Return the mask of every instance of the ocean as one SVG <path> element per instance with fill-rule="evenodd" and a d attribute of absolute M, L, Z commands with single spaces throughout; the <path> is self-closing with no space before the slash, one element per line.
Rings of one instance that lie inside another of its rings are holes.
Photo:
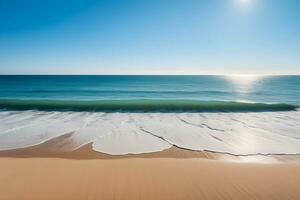
<path fill-rule="evenodd" d="M 21 75 L 15 76 L 1 75 L 0 80 L 0 150 L 6 150 L 30 147 L 43 144 L 54 139 L 61 138 L 56 148 L 71 151 L 86 145 L 91 145 L 94 151 L 115 155 L 146 153 L 160 151 L 174 146 L 178 148 L 200 151 L 208 151 L 226 153 L 235 155 L 300 154 L 300 76 L 149 76 L 25 76 Z"/>
<path fill-rule="evenodd" d="M 182 111 L 247 111 L 255 110 L 259 111 L 270 110 L 291 110 L 300 105 L 300 76 L 191 76 L 117 76 L 113 75 L 105 76 L 100 75 L 84 76 L 80 75 L 76 76 L 60 75 L 61 76 L 49 75 L 2 75 L 0 78 L 0 109 L 25 110 L 31 109 L 50 110 L 87 110 L 91 111 L 132 110 L 143 111 L 163 110 L 167 111 L 171 110 Z"/>

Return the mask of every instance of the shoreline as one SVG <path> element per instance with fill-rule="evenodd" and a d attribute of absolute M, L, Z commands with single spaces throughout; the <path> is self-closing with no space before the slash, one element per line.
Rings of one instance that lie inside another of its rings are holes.
<path fill-rule="evenodd" d="M 85 144 L 79 148 L 74 150 L 70 150 L 68 145 L 73 142 L 69 141 L 72 136 L 72 133 L 59 136 L 46 141 L 40 144 L 28 147 L 21 148 L 9 150 L 0 151 L 0 158 L 53 158 L 76 159 L 80 160 L 103 159 L 120 159 L 145 158 L 149 159 L 154 158 L 165 158 L 188 159 L 198 158 L 203 159 L 216 160 L 232 162 L 243 162 L 266 163 L 275 163 L 286 162 L 284 163 L 299 162 L 300 164 L 300 154 L 269 154 L 265 155 L 261 154 L 251 155 L 233 155 L 229 153 L 216 152 L 210 151 L 199 151 L 180 148 L 181 147 L 171 146 L 170 148 L 160 151 L 155 152 L 134 154 L 116 155 L 112 155 L 105 153 L 93 150 L 92 143 Z"/>
<path fill-rule="evenodd" d="M 300 126 L 299 122 L 300 110 L 295 112 L 257 113 L 138 113 L 94 113 L 86 112 L 82 113 L 74 112 L 41 112 L 35 111 L 13 112 L 0 112 L 1 117 L 0 136 L 0 150 L 18 149 L 37 145 L 54 139 L 61 136 L 61 140 L 56 143 L 55 148 L 62 150 L 73 150 L 89 143 L 93 143 L 93 150 L 113 155 L 136 154 L 141 153 L 158 152 L 169 148 L 175 146 L 181 149 L 185 149 L 195 151 L 218 152 L 225 154 L 236 155 L 279 155 L 295 155 L 300 153 L 300 142 L 298 136 Z"/>
<path fill-rule="evenodd" d="M 73 151 L 52 151 L 47 148 L 43 150 L 43 144 L 19 149 L 0 151 L 0 159 L 3 158 L 58 158 L 62 159 L 85 160 L 107 160 L 130 159 L 142 158 L 147 159 L 155 159 L 159 158 L 164 159 L 197 159 L 212 160 L 224 162 L 232 162 L 264 164 L 283 163 L 300 163 L 300 154 L 265 155 L 233 155 L 225 153 L 212 152 L 208 151 L 198 151 L 182 149 L 174 146 L 168 149 L 157 152 L 147 153 L 134 154 L 116 155 L 112 155 L 100 152 L 93 150 L 91 144 L 87 144 Z"/>

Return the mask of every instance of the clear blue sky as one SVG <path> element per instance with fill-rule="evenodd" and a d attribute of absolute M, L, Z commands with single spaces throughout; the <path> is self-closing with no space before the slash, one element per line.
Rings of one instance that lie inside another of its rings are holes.
<path fill-rule="evenodd" d="M 97 0 L 0 0 L 0 74 L 150 74 L 239 74 L 243 73 L 260 74 L 300 74 L 300 0 L 294 0 Z"/>

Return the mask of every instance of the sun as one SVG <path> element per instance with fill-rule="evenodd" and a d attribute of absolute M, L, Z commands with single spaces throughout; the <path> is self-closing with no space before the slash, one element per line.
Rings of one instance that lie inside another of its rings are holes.
<path fill-rule="evenodd" d="M 256 6 L 258 0 L 233 0 L 232 3 L 233 1 L 237 10 L 243 12 L 247 11 L 252 10 L 254 6 Z"/>
<path fill-rule="evenodd" d="M 248 7 L 253 4 L 255 0 L 235 0 L 238 5 L 242 7 Z"/>
<path fill-rule="evenodd" d="M 243 4 L 247 4 L 251 2 L 251 0 L 238 0 L 239 2 L 239 3 Z"/>

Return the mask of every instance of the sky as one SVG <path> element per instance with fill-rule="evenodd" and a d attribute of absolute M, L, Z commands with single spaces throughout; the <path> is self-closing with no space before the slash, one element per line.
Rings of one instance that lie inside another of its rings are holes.
<path fill-rule="evenodd" d="M 300 0 L 295 0 L 96 0 L 0 0 L 0 74 L 300 74 Z"/>

